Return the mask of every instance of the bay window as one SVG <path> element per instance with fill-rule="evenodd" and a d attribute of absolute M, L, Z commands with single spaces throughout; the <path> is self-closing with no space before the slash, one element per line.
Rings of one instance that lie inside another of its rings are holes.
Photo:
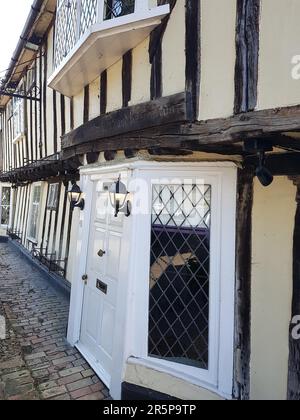
<path fill-rule="evenodd" d="M 97 78 L 101 72 L 117 62 L 125 53 L 138 45 L 149 36 L 152 31 L 159 25 L 164 17 L 171 12 L 169 4 L 160 5 L 154 0 L 58 0 L 57 5 L 55 28 L 54 61 L 54 71 L 48 82 L 50 87 L 69 97 L 76 95 L 87 85 Z"/>

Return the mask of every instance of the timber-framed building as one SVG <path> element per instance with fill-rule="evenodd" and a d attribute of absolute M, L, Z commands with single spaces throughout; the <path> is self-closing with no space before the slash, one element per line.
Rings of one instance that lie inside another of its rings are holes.
<path fill-rule="evenodd" d="M 35 0 L 6 75 L 0 86 L 0 205 L 1 233 L 50 271 L 53 278 L 71 293 L 68 341 L 77 347 L 109 389 L 113 398 L 134 399 L 300 399 L 300 340 L 295 339 L 295 317 L 300 314 L 299 262 L 300 114 L 299 28 L 300 0 Z M 70 203 L 71 192 L 83 192 L 76 203 Z M 124 201 L 122 206 L 117 195 L 121 191 Z"/>

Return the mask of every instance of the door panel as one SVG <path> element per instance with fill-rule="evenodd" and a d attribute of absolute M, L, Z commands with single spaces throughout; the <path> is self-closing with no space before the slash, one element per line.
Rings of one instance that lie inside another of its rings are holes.
<path fill-rule="evenodd" d="M 101 182 L 95 186 L 93 201 L 95 204 L 92 214 L 90 230 L 90 235 L 89 248 L 87 262 L 87 270 L 88 280 L 85 286 L 80 342 L 80 347 L 86 350 L 93 359 L 93 362 L 99 365 L 99 372 L 104 372 L 106 378 L 109 378 L 111 374 L 115 324 L 115 319 L 120 260 L 122 241 L 123 219 L 113 217 L 113 210 L 110 204 L 108 193 L 101 188 Z"/>

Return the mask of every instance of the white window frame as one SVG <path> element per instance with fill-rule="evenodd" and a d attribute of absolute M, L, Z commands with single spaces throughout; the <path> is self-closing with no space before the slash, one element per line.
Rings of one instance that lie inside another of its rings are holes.
<path fill-rule="evenodd" d="M 56 211 L 57 211 L 58 207 L 59 189 L 60 184 L 58 183 L 50 183 L 49 186 L 49 190 L 48 199 L 46 205 L 47 210 Z"/>
<path fill-rule="evenodd" d="M 30 209 L 28 221 L 27 234 L 27 240 L 32 241 L 30 242 L 36 243 L 39 235 L 39 226 L 40 218 L 41 214 L 40 209 L 42 201 L 42 183 L 38 182 L 40 183 L 36 183 L 32 184 L 31 192 L 30 197 Z M 31 225 L 33 213 L 33 209 L 34 201 L 33 203 L 34 195 L 34 189 L 38 187 L 40 187 L 40 197 L 38 214 L 37 221 L 37 226 L 36 237 L 33 237 L 30 235 L 31 231 Z"/>
<path fill-rule="evenodd" d="M 24 136 L 24 99 L 20 98 L 13 98 L 12 101 L 12 109 L 13 131 L 13 143 L 16 143 L 20 141 Z"/>
<path fill-rule="evenodd" d="M 133 280 L 134 288 L 133 294 L 139 297 L 132 316 L 132 326 L 133 336 L 132 357 L 129 358 L 129 363 L 138 364 L 172 375 L 198 386 L 211 390 L 226 398 L 232 398 L 233 380 L 234 307 L 235 286 L 235 241 L 236 209 L 236 168 L 230 163 L 228 168 L 226 162 L 218 168 L 218 164 L 189 164 L 190 170 L 185 165 L 167 164 L 168 170 L 161 167 L 146 171 L 143 176 L 148 184 L 156 184 L 155 179 L 176 180 L 195 180 L 203 179 L 204 183 L 212 185 L 211 220 L 211 266 L 210 270 L 209 349 L 209 369 L 205 370 L 193 367 L 155 358 L 148 355 L 149 292 L 151 229 L 152 187 L 147 189 L 150 196 L 145 197 L 149 205 L 147 217 L 141 216 L 143 220 L 135 220 L 135 237 L 133 241 L 135 247 L 132 253 L 137 264 Z M 227 209 L 222 213 L 220 209 Z"/>
<path fill-rule="evenodd" d="M 0 227 L 2 228 L 6 228 L 11 226 L 12 218 L 12 212 L 13 194 L 13 189 L 12 189 L 10 184 L 9 184 L 4 183 L 0 184 Z M 1 224 L 2 212 L 2 192 L 3 188 L 10 188 L 11 191 L 10 196 L 10 207 L 9 218 L 9 222 L 6 226 L 6 224 Z"/>

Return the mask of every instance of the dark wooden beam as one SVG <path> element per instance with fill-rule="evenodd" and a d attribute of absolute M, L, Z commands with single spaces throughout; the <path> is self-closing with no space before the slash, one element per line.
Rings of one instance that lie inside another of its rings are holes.
<path fill-rule="evenodd" d="M 107 102 L 107 72 L 106 70 L 102 72 L 100 80 L 100 114 L 102 115 L 106 114 Z"/>
<path fill-rule="evenodd" d="M 257 102 L 258 65 L 259 49 L 259 27 L 260 5 L 260 0 L 237 0 L 236 44 L 236 48 L 237 54 L 235 72 L 235 113 L 247 112 L 255 109 Z"/>
<path fill-rule="evenodd" d="M 198 118 L 199 111 L 200 93 L 201 60 L 201 39 L 200 35 L 201 27 L 201 1 L 186 0 L 186 76 L 186 89 L 191 95 L 194 120 Z"/>
<path fill-rule="evenodd" d="M 104 156 L 105 160 L 108 161 L 113 161 L 115 158 L 117 154 L 117 152 L 115 151 L 105 151 Z"/>
<path fill-rule="evenodd" d="M 251 169 L 238 170 L 237 205 L 236 255 L 236 274 L 235 325 L 235 346 L 234 369 L 234 384 L 233 391 L 235 399 L 245 400 L 249 400 L 250 396 L 250 373 L 251 331 L 250 327 L 251 323 L 251 259 L 252 221 L 253 191 L 253 173 Z"/>
<path fill-rule="evenodd" d="M 84 103 L 83 118 L 83 122 L 86 123 L 89 121 L 89 112 L 90 94 L 90 89 L 88 84 L 84 89 Z"/>
<path fill-rule="evenodd" d="M 129 103 L 131 99 L 132 83 L 132 51 L 130 50 L 123 56 L 122 75 L 122 101 L 123 107 L 128 107 Z"/>
<path fill-rule="evenodd" d="M 65 149 L 104 138 L 107 142 L 107 138 L 117 136 L 134 131 L 140 131 L 148 128 L 175 122 L 185 122 L 190 120 L 191 116 L 189 114 L 190 108 L 189 104 L 190 98 L 186 92 L 137 105 L 125 108 L 100 116 L 65 135 L 62 139 L 62 147 Z M 114 150 L 118 149 L 116 146 Z"/>
<path fill-rule="evenodd" d="M 90 152 L 86 154 L 87 163 L 89 164 L 93 164 L 97 162 L 99 158 L 99 152 Z"/>
<path fill-rule="evenodd" d="M 297 186 L 297 193 L 296 197 L 297 207 L 295 218 L 295 222 L 293 242 L 293 292 L 292 309 L 289 339 L 289 363 L 288 386 L 287 399 L 299 401 L 300 399 L 300 340 L 295 340 L 293 337 L 292 332 L 295 327 L 293 322 L 293 318 L 300 315 L 300 177 L 295 178 L 295 183 Z"/>
<path fill-rule="evenodd" d="M 179 148 L 153 148 L 148 150 L 149 154 L 153 156 L 166 156 L 164 155 L 173 156 L 188 156 L 193 154 L 193 151 L 191 150 L 187 150 Z"/>

